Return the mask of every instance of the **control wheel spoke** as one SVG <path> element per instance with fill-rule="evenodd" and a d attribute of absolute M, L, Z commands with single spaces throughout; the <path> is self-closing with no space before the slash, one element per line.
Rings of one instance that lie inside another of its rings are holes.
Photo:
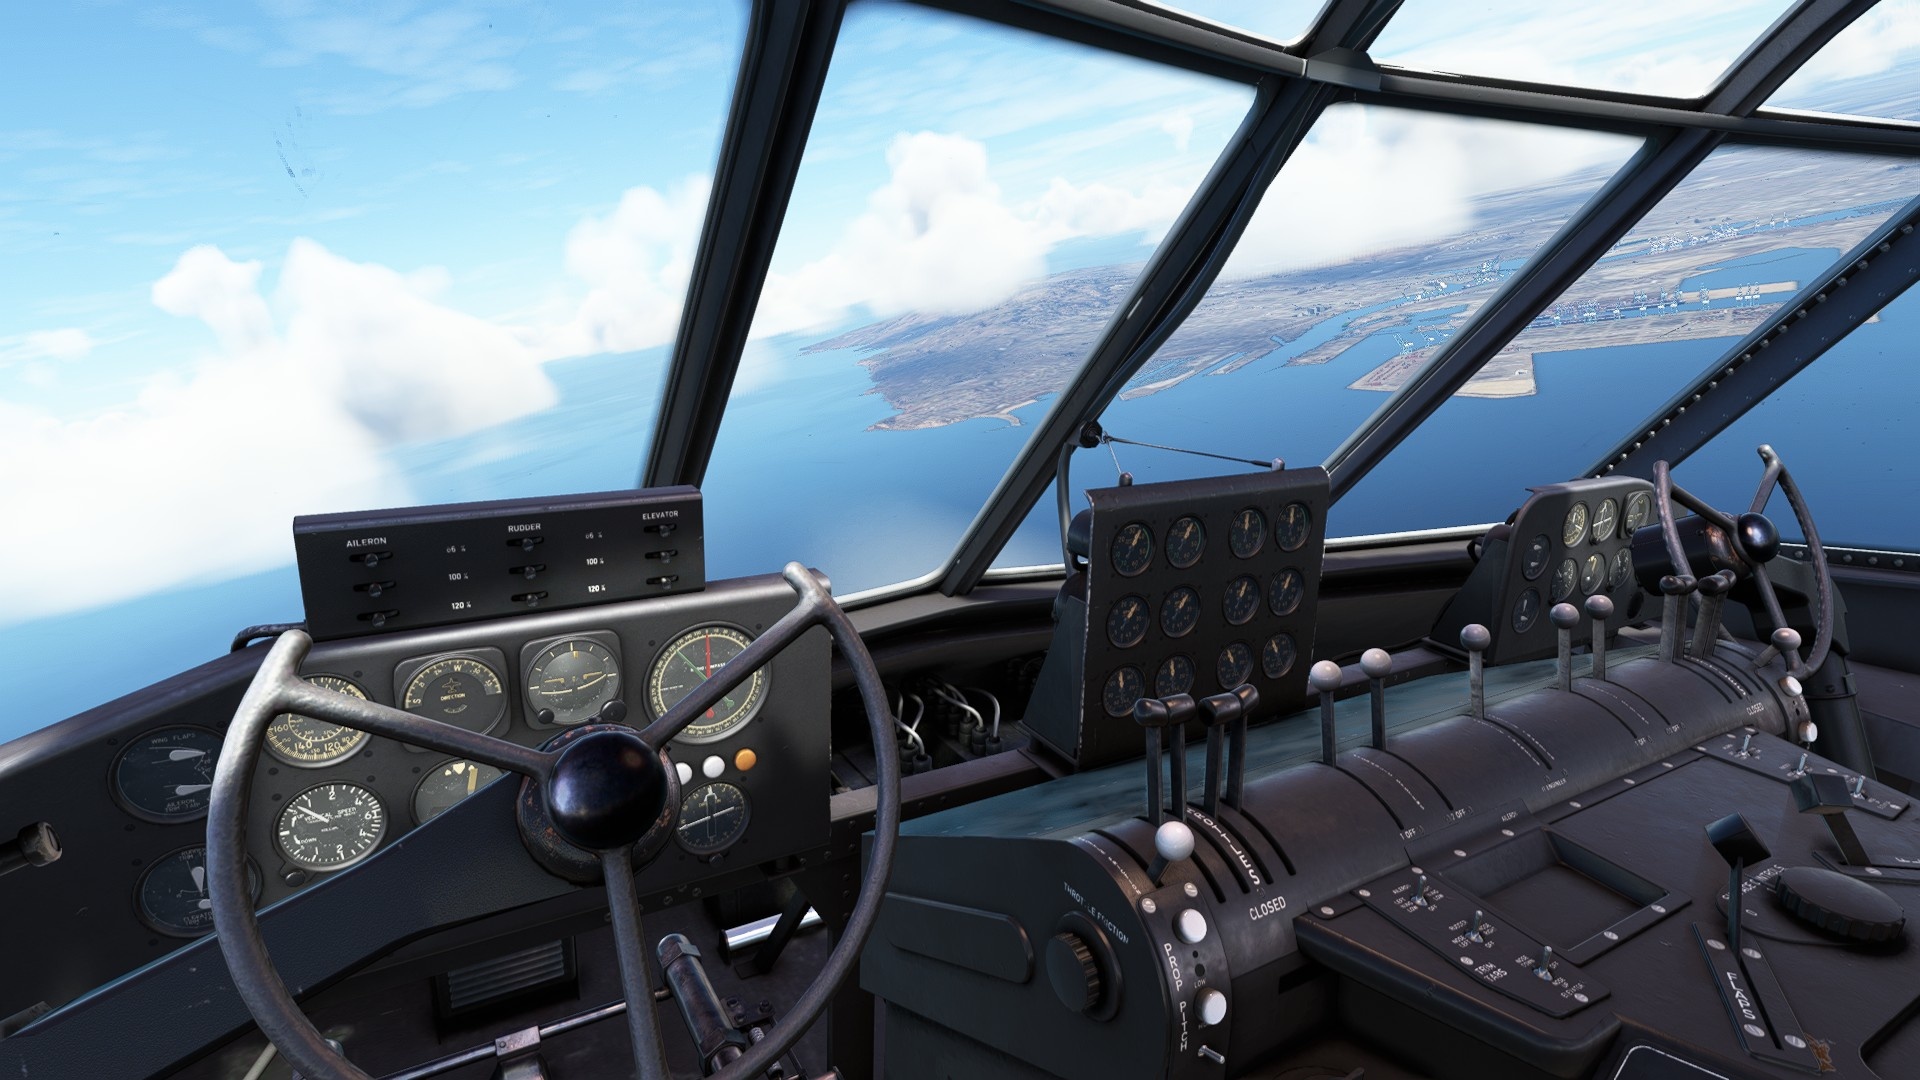
<path fill-rule="evenodd" d="M 646 946 L 634 880 L 635 869 L 628 849 L 620 848 L 600 853 L 624 998 L 627 1003 L 626 1016 L 639 1080 L 670 1080 L 661 1040 L 651 980 L 651 951 Z"/>

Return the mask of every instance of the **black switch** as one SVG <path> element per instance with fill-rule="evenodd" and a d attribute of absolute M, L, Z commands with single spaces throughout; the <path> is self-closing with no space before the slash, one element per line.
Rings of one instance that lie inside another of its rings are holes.
<path fill-rule="evenodd" d="M 515 594 L 511 598 L 512 602 L 523 604 L 530 607 L 537 606 L 539 602 L 548 597 L 549 593 L 545 591 L 535 591 Z"/>
<path fill-rule="evenodd" d="M 658 523 L 645 526 L 644 531 L 656 534 L 663 538 L 671 536 L 677 529 L 677 525 L 673 523 Z"/>
<path fill-rule="evenodd" d="M 372 598 L 377 598 L 392 590 L 396 587 L 396 582 L 390 581 L 372 582 L 355 585 L 353 590 L 363 593 Z"/>
<path fill-rule="evenodd" d="M 507 546 L 517 548 L 523 551 L 531 552 L 534 548 L 543 543 L 543 538 L 537 534 L 507 540 Z"/>
<path fill-rule="evenodd" d="M 391 551 L 382 550 L 355 553 L 349 556 L 350 561 L 362 564 L 367 567 L 372 568 L 392 559 Z"/>
<path fill-rule="evenodd" d="M 388 622 L 398 617 L 400 613 L 396 608 L 363 613 L 358 616 L 359 620 L 369 623 L 376 628 L 382 627 Z"/>
<path fill-rule="evenodd" d="M 1798 812 L 1817 814 L 1823 818 L 1834 838 L 1847 865 L 1862 867 L 1870 865 L 1871 861 L 1845 812 L 1855 806 L 1852 788 L 1844 777 L 1831 774 L 1803 774 L 1788 783 Z"/>
<path fill-rule="evenodd" d="M 509 574 L 522 577 L 527 580 L 533 580 L 547 568 L 546 564 L 530 563 L 521 566 L 509 567 Z"/>
<path fill-rule="evenodd" d="M 645 557 L 648 559 L 656 559 L 664 561 L 672 559 L 678 555 L 677 549 L 665 549 L 646 553 Z"/>
<path fill-rule="evenodd" d="M 680 579 L 678 575 L 664 575 L 646 579 L 647 584 L 664 587 L 669 587 L 676 583 Z"/>

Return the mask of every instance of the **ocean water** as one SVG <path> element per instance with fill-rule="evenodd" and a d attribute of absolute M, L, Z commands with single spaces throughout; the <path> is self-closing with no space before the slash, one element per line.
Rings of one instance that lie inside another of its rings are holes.
<path fill-rule="evenodd" d="M 920 576 L 944 562 L 1051 400 L 1016 409 L 1019 425 L 988 418 L 922 431 L 871 431 L 889 412 L 852 351 L 804 353 L 802 340 L 768 342 L 776 380 L 744 376 L 728 412 L 705 485 L 710 573 L 716 577 L 772 571 L 794 558 L 827 571 L 840 593 Z M 1574 476 L 1734 341 L 1717 339 L 1540 354 L 1538 395 L 1512 399 L 1455 398 L 1333 510 L 1330 529 L 1341 535 L 1498 520 L 1521 502 L 1526 486 Z M 1759 473 L 1753 444 L 1773 441 L 1799 477 L 1828 541 L 1866 546 L 1920 547 L 1920 475 L 1910 467 L 1905 430 L 1920 405 L 1920 366 L 1907 348 L 1920 324 L 1920 293 L 1898 301 L 1678 470 L 1682 482 L 1722 505 L 1745 507 Z M 299 618 L 298 583 L 291 567 L 173 589 L 110 606 L 0 628 L 0 741 L 11 738 L 218 656 L 242 625 Z M 656 351 L 570 361 L 551 368 L 563 399 L 550 411 L 467 437 L 398 451 L 395 457 L 425 502 L 623 488 L 636 479 L 659 391 L 663 357 Z M 1401 348 L 1391 331 L 1371 336 L 1326 365 L 1288 366 L 1287 361 L 1335 333 L 1352 311 L 1226 374 L 1202 374 L 1156 394 L 1115 402 L 1102 421 L 1116 435 L 1259 459 L 1317 464 L 1387 398 L 1346 386 Z M 1059 561 L 1057 530 L 1051 497 L 1043 499 L 998 562 L 1003 566 Z M 1120 445 L 1118 463 L 1144 482 L 1231 471 L 1232 465 Z M 1115 464 L 1105 451 L 1081 451 L 1074 462 L 1076 487 L 1111 485 Z M 1800 250 L 1766 271 L 1805 280 L 1834 254 Z M 1728 266 L 1700 276 L 1699 285 L 1751 280 L 1756 267 Z"/>

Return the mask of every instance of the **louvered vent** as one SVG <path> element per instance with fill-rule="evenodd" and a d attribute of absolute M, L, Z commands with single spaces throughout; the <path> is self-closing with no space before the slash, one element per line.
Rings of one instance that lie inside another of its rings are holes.
<path fill-rule="evenodd" d="M 572 982 L 576 973 L 571 939 L 563 939 L 450 971 L 436 978 L 436 995 L 443 1017 L 451 1017 L 496 1005 L 529 992 Z"/>

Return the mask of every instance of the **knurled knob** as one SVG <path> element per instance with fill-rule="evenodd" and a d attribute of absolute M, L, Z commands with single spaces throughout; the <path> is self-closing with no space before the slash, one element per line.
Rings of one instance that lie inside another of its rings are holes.
<path fill-rule="evenodd" d="M 1822 930 L 1861 942 L 1885 942 L 1895 940 L 1904 934 L 1905 910 L 1887 894 L 1862 881 L 1830 870 L 1811 867 L 1793 867 L 1782 873 L 1777 880 L 1777 896 L 1783 907 L 1797 919 Z"/>
<path fill-rule="evenodd" d="M 1103 989 L 1102 976 L 1092 950 L 1079 934 L 1069 930 L 1055 934 L 1047 946 L 1046 964 L 1049 980 L 1060 1001 L 1075 1013 L 1087 1013 L 1098 1005 Z"/>

